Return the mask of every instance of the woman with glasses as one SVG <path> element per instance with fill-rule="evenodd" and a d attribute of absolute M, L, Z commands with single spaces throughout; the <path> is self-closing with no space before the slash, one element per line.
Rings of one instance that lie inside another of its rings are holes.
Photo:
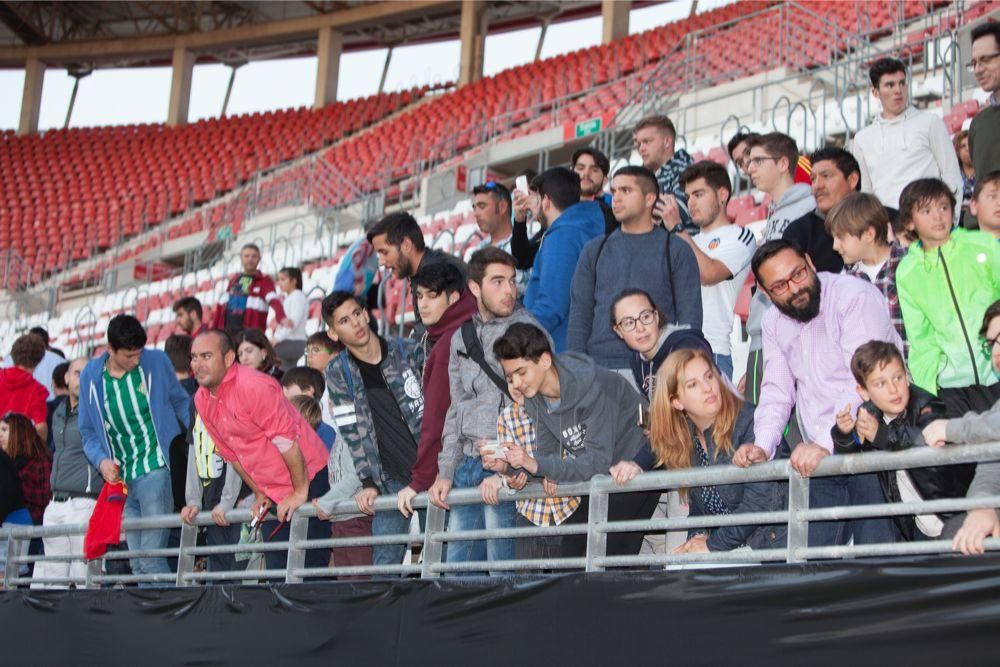
<path fill-rule="evenodd" d="M 280 367 L 275 350 L 261 329 L 251 328 L 242 331 L 237 338 L 237 358 L 240 364 L 270 375 L 280 382 L 283 372 Z"/>
<path fill-rule="evenodd" d="M 711 347 L 700 331 L 692 329 L 685 325 L 669 324 L 648 293 L 640 289 L 626 289 L 619 293 L 611 306 L 611 326 L 614 331 L 633 352 L 630 362 L 633 379 L 636 385 L 648 400 L 652 397 L 657 372 L 664 359 L 674 350 L 682 348 L 701 348 L 712 354 Z"/>

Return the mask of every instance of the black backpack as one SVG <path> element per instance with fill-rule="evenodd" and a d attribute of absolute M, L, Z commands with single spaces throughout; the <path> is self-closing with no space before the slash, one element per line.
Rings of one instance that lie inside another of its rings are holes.
<path fill-rule="evenodd" d="M 495 371 L 486 360 L 484 350 L 476 332 L 474 323 L 471 319 L 462 324 L 461 329 L 462 336 L 466 351 L 465 353 L 459 352 L 459 356 L 471 359 L 479 365 L 489 378 L 500 390 L 503 395 L 510 399 L 507 381 Z"/>

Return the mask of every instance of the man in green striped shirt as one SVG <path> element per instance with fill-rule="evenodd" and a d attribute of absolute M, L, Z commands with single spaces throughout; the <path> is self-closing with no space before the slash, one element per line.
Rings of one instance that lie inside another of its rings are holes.
<path fill-rule="evenodd" d="M 170 359 L 161 351 L 144 349 L 147 339 L 141 323 L 132 316 L 118 315 L 110 321 L 107 333 L 109 351 L 89 363 L 81 376 L 80 428 L 87 457 L 101 472 L 108 483 L 124 480 L 129 490 L 124 512 L 125 519 L 171 514 L 174 505 L 169 474 L 169 447 L 171 442 L 190 422 L 190 397 L 177 380 Z M 129 549 L 146 551 L 166 548 L 169 529 L 126 530 Z M 170 572 L 166 558 L 131 558 L 132 573 L 139 575 L 164 575 Z M 142 583 L 169 584 L 168 578 L 161 576 Z"/>

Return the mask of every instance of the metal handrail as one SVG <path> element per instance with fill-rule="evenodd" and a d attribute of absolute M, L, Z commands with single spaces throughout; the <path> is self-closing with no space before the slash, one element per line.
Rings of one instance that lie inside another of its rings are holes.
<path fill-rule="evenodd" d="M 191 525 L 182 523 L 178 514 L 123 520 L 123 530 L 181 527 L 181 545 L 176 548 L 114 552 L 103 559 L 177 556 L 180 567 L 176 574 L 138 575 L 101 575 L 101 560 L 90 561 L 86 578 L 47 580 L 34 583 L 77 583 L 89 586 L 110 583 L 169 582 L 181 586 L 211 581 L 240 581 L 281 578 L 292 584 L 314 576 L 413 574 L 425 578 L 453 572 L 532 571 L 547 569 L 584 569 L 589 572 L 610 568 L 695 563 L 800 562 L 811 559 L 938 553 L 950 551 L 948 540 L 827 547 L 808 547 L 807 539 L 809 522 L 961 511 L 1000 506 L 1000 496 L 948 499 L 826 508 L 809 508 L 809 479 L 796 474 L 787 459 L 760 464 L 744 469 L 730 465 L 644 473 L 622 487 L 605 474 L 587 481 L 559 485 L 560 496 L 590 496 L 588 524 L 456 531 L 445 531 L 445 511 L 429 503 L 427 493 L 418 494 L 412 503 L 415 509 L 426 510 L 426 523 L 420 533 L 306 541 L 306 522 L 316 511 L 308 502 L 297 510 L 292 518 L 287 542 L 196 547 L 197 527 L 214 525 L 208 512 L 200 512 Z M 606 513 L 610 494 L 756 482 L 786 480 L 789 484 L 787 509 L 739 514 L 610 522 Z M 606 535 L 619 532 L 654 532 L 735 525 L 767 525 L 778 523 L 788 525 L 788 542 L 786 548 L 690 555 L 670 554 L 607 556 Z M 941 449 L 922 447 L 899 452 L 874 452 L 824 457 L 812 478 L 1000 460 L 1000 441 L 986 444 L 948 446 Z M 446 542 L 587 534 L 586 557 L 455 563 L 442 561 L 443 546 Z M 422 545 L 423 562 L 377 566 L 300 568 L 306 548 L 368 546 L 377 544 Z M 82 534 L 86 525 L 0 528 L 0 539 L 8 539 L 5 580 L 8 588 L 31 584 L 33 579 L 17 575 L 16 567 L 22 564 L 61 560 L 69 557 L 20 556 L 20 543 L 33 538 Z M 286 550 L 289 565 L 286 569 L 202 573 L 191 571 L 196 555 Z M 482 503 L 478 489 L 453 489 L 447 500 L 451 506 L 476 505 Z M 546 497 L 541 485 L 531 484 L 523 490 L 502 497 L 504 502 Z M 395 496 L 382 496 L 373 503 L 376 512 L 397 512 Z M 358 513 L 353 499 L 336 503 L 331 514 L 343 516 Z M 231 523 L 249 521 L 250 510 L 238 509 L 225 513 Z M 1000 539 L 987 539 L 987 549 L 1000 549 Z"/>

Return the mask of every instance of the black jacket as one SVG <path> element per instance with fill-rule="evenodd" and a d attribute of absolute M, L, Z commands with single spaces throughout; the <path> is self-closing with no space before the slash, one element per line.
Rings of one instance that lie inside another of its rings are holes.
<path fill-rule="evenodd" d="M 26 506 L 21 483 L 15 463 L 6 453 L 0 450 L 0 523 L 2 523 L 10 513 Z"/>
<path fill-rule="evenodd" d="M 832 429 L 833 442 L 838 453 L 854 453 L 864 451 L 901 451 L 913 447 L 926 446 L 921 430 L 931 422 L 945 417 L 946 411 L 944 404 L 936 397 L 916 386 L 911 384 L 909 401 L 904 412 L 894 420 L 886 425 L 882 412 L 871 402 L 864 403 L 861 408 L 866 409 L 878 420 L 879 426 L 874 442 L 859 443 L 855 433 L 842 434 L 836 424 Z M 924 500 L 964 498 L 975 473 L 975 463 L 910 469 L 908 473 L 915 487 Z M 877 473 L 887 502 L 901 502 L 895 470 Z M 896 522 L 905 538 L 911 541 L 916 537 L 918 531 L 913 516 L 896 516 Z M 944 522 L 955 513 L 944 513 L 937 515 Z"/>

